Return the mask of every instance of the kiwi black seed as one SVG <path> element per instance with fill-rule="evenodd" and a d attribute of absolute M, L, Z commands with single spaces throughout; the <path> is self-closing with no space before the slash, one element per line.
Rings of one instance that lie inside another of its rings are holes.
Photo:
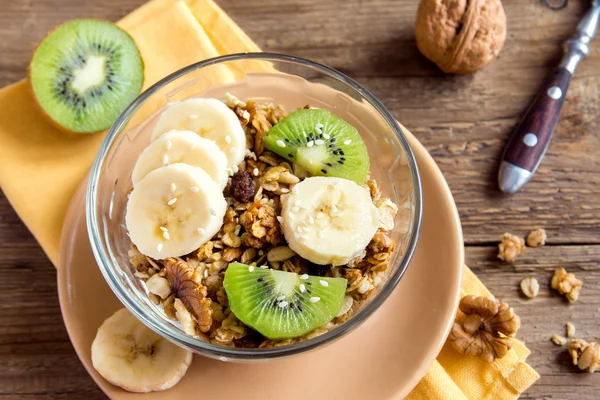
<path fill-rule="evenodd" d="M 340 312 L 344 299 L 347 282 L 344 278 L 319 277 L 306 275 L 300 276 L 294 273 L 253 267 L 239 263 L 230 263 L 225 273 L 224 284 L 231 310 L 235 316 L 245 324 L 270 339 L 286 339 L 301 336 L 328 323 Z"/>
<path fill-rule="evenodd" d="M 107 21 L 88 19 L 68 21 L 49 33 L 34 52 L 29 68 L 29 80 L 36 100 L 46 115 L 50 117 L 56 124 L 69 131 L 81 133 L 97 132 L 110 127 L 129 104 L 134 100 L 141 90 L 144 78 L 144 68 L 140 53 L 133 39 L 122 29 Z"/>
<path fill-rule="evenodd" d="M 360 184 L 364 183 L 370 167 L 367 149 L 357 129 L 347 122 L 324 109 L 301 109 L 291 113 L 274 126 L 263 138 L 265 147 L 305 169 L 313 175 L 340 177 L 352 180 Z"/>

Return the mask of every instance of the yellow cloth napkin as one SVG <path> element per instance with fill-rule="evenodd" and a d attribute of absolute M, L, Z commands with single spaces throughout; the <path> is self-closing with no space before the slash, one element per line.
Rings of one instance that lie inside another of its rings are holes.
<path fill-rule="evenodd" d="M 71 135 L 55 130 L 36 109 L 25 82 L 21 81 L 0 90 L 0 186 L 19 215 L 45 250 L 52 262 L 56 265 L 59 238 L 63 220 L 72 194 L 89 169 L 104 134 Z M 118 23 L 130 33 L 139 47 L 146 66 L 145 88 L 172 72 L 194 62 L 222 54 L 261 50 L 212 0 L 154 0 L 136 10 Z M 519 341 L 504 359 L 491 364 L 459 355 L 446 345 L 423 379 L 407 398 L 412 400 L 437 399 L 459 400 L 514 399 L 540 377 L 525 361 L 530 351 Z M 466 266 L 462 294 L 491 295 Z M 242 72 L 221 69 L 216 78 L 225 81 Z M 249 67 L 256 68 L 256 63 L 249 63 Z"/>

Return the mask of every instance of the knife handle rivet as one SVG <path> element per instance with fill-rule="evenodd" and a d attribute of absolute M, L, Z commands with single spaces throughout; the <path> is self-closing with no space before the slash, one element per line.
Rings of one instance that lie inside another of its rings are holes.
<path fill-rule="evenodd" d="M 526 146 L 530 147 L 534 147 L 538 143 L 538 139 L 536 135 L 533 133 L 527 133 L 523 138 L 523 142 Z"/>
<path fill-rule="evenodd" d="M 555 86 L 552 87 L 547 90 L 547 95 L 551 98 L 555 100 L 556 100 L 560 99 L 562 95 L 562 91 L 559 87 Z"/>

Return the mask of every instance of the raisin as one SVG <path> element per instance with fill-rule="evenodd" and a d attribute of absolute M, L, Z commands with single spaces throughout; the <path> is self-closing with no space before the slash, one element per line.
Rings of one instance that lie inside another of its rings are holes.
<path fill-rule="evenodd" d="M 252 176 L 249 172 L 245 171 L 238 171 L 233 175 L 231 184 L 233 197 L 238 201 L 242 203 L 246 203 L 251 202 L 253 198 L 255 193 Z"/>

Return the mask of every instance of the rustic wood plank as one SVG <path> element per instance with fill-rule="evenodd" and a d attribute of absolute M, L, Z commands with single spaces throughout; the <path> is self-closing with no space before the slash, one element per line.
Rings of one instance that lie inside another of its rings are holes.
<path fill-rule="evenodd" d="M 507 42 L 499 59 L 484 71 L 473 76 L 445 76 L 419 54 L 414 43 L 413 26 L 417 4 L 415 0 L 334 1 L 304 0 L 285 2 L 278 0 L 248 1 L 222 0 L 218 2 L 263 49 L 315 59 L 347 73 L 373 92 L 423 142 L 441 167 L 453 192 L 461 217 L 467 246 L 467 262 L 495 295 L 513 305 L 524 321 L 519 335 L 532 350 L 530 362 L 543 376 L 523 397 L 529 399 L 593 399 L 600 388 L 600 376 L 580 373 L 571 364 L 564 350 L 549 342 L 551 334 L 564 332 L 564 322 L 572 320 L 582 338 L 598 339 L 600 272 L 600 138 L 598 134 L 600 109 L 600 53 L 594 45 L 589 59 L 582 63 L 572 82 L 554 141 L 536 176 L 519 195 L 503 196 L 496 190 L 495 172 L 505 141 L 546 75 L 560 59 L 560 43 L 569 36 L 587 4 L 570 0 L 568 7 L 558 13 L 544 9 L 537 0 L 504 2 L 509 21 Z M 56 294 L 55 271 L 4 196 L 0 194 L 0 399 L 104 399 L 77 359 L 64 328 Z M 68 0 L 40 0 L 5 3 L 0 17 L 0 86 L 22 79 L 33 48 L 49 29 L 65 20 L 84 16 L 118 20 L 145 0 L 107 0 L 100 2 Z M 549 246 L 525 252 L 514 265 L 501 265 L 495 258 L 495 244 L 504 230 L 524 235 L 531 227 L 544 226 L 549 232 Z M 561 263 L 585 282 L 580 302 L 570 305 L 546 287 L 554 267 Z M 518 281 L 533 273 L 543 286 L 539 297 L 530 301 L 519 295 Z"/>

